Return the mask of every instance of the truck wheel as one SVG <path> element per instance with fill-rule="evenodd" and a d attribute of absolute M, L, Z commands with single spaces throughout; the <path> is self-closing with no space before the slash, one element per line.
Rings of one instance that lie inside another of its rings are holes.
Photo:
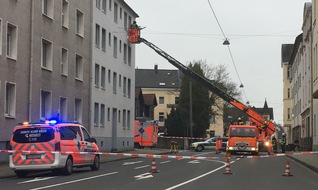
<path fill-rule="evenodd" d="M 200 145 L 197 147 L 197 151 L 201 152 L 204 148 L 202 147 L 204 146 Z"/>
<path fill-rule="evenodd" d="M 71 158 L 72 157 L 68 157 L 64 168 L 62 169 L 64 170 L 62 170 L 65 175 L 71 175 L 73 171 L 73 162 Z"/>
<path fill-rule="evenodd" d="M 99 170 L 100 164 L 100 159 L 98 155 L 96 155 L 94 161 L 93 165 L 91 165 L 91 169 L 92 171 L 96 171 Z"/>
<path fill-rule="evenodd" d="M 27 175 L 27 171 L 15 171 L 16 175 L 20 178 L 25 178 Z"/>

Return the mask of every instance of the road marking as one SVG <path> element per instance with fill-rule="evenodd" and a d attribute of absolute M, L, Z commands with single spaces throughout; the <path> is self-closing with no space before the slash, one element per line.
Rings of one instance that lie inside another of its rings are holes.
<path fill-rule="evenodd" d="M 167 161 L 160 162 L 160 164 L 163 164 L 171 162 L 171 160 L 167 160 Z"/>
<path fill-rule="evenodd" d="M 148 179 L 146 178 L 151 178 L 154 176 L 150 173 L 149 172 L 139 175 L 133 177 L 137 179 L 135 180 Z"/>
<path fill-rule="evenodd" d="M 170 190 L 175 189 L 181 186 L 185 185 L 194 181 L 201 178 L 206 176 L 219 170 L 225 167 L 226 166 L 226 162 L 225 164 L 223 161 L 224 165 L 218 168 L 216 168 L 216 169 L 201 175 L 189 180 L 184 182 L 168 188 L 164 190 Z"/>
<path fill-rule="evenodd" d="M 193 164 L 199 164 L 201 162 L 198 160 L 191 160 L 193 161 L 189 161 L 188 163 Z"/>
<path fill-rule="evenodd" d="M 31 180 L 20 182 L 17 184 L 21 184 L 34 182 L 47 180 L 53 178 L 57 178 L 55 177 L 37 177 Z"/>
<path fill-rule="evenodd" d="M 137 161 L 135 162 L 125 162 L 124 161 L 123 166 L 127 165 L 131 165 L 139 163 L 142 163 L 144 161 Z"/>
<path fill-rule="evenodd" d="M 143 166 L 133 168 L 135 169 L 139 169 L 147 167 L 150 167 L 150 165 L 145 165 Z"/>
<path fill-rule="evenodd" d="M 108 173 L 95 176 L 84 178 L 76 180 L 60 183 L 52 185 L 46 186 L 30 189 L 31 190 L 37 190 L 46 189 L 59 186 L 65 185 L 78 182 L 83 181 L 89 180 L 92 179 L 106 176 L 116 174 L 119 172 L 110 172 L 112 173 Z"/>

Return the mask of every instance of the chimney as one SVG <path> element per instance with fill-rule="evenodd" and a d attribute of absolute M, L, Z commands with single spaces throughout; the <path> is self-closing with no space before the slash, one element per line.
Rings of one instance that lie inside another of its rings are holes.
<path fill-rule="evenodd" d="M 158 64 L 154 65 L 154 70 L 156 75 L 158 72 L 158 65 L 156 65 Z"/>

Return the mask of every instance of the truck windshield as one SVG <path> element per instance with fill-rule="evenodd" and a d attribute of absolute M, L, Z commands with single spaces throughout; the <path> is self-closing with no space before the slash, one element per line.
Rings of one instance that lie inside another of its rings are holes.
<path fill-rule="evenodd" d="M 54 130 L 51 128 L 45 127 L 41 128 L 25 128 L 16 130 L 13 134 L 13 141 L 19 143 L 29 143 L 42 142 L 46 142 L 52 140 L 54 137 Z"/>
<path fill-rule="evenodd" d="M 255 129 L 251 128 L 231 128 L 230 132 L 230 136 L 245 137 L 255 137 L 256 133 L 255 134 Z"/>

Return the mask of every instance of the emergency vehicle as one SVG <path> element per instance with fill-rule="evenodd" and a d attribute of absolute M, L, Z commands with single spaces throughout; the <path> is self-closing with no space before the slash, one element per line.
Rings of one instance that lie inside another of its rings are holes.
<path fill-rule="evenodd" d="M 100 159 L 99 155 L 93 152 L 99 152 L 99 149 L 96 143 L 96 139 L 92 138 L 83 125 L 76 123 L 58 123 L 54 120 L 49 121 L 33 123 L 24 122 L 15 127 L 10 142 L 12 152 L 9 156 L 9 167 L 16 173 L 18 177 L 26 177 L 30 171 L 46 170 L 50 170 L 54 172 L 70 175 L 73 171 L 73 167 L 80 167 L 89 166 L 93 170 L 99 170 L 100 164 Z"/>
<path fill-rule="evenodd" d="M 156 121 L 136 121 L 138 120 L 134 121 L 134 146 L 137 148 L 151 147 L 155 147 L 157 146 L 158 138 L 158 125 Z"/>

